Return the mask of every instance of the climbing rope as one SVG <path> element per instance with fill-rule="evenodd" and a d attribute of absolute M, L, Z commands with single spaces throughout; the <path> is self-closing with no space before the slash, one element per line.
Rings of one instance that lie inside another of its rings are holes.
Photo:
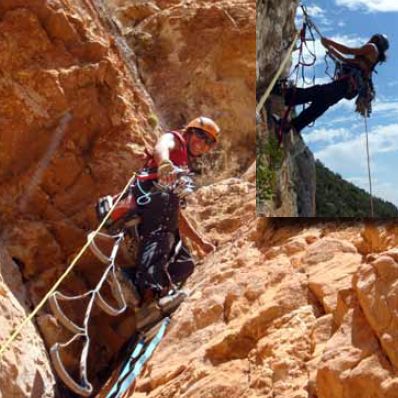
<path fill-rule="evenodd" d="M 371 216 L 373 219 L 374 215 L 373 197 L 372 190 L 372 180 L 370 162 L 369 140 L 368 137 L 368 129 L 367 118 L 368 117 L 364 116 L 365 130 L 366 141 L 367 161 L 368 174 L 369 186 L 370 202 Z"/>
<path fill-rule="evenodd" d="M 121 199 L 123 195 L 127 190 L 133 181 L 135 177 L 135 173 L 134 173 L 115 202 L 98 227 L 93 233 L 87 241 L 80 251 L 73 260 L 70 265 L 52 287 L 42 299 L 36 307 L 29 316 L 25 317 L 6 341 L 6 342 L 1 345 L 0 350 L 0 360 L 1 360 L 5 352 L 20 333 L 23 328 L 39 311 L 44 305 L 49 298 L 56 290 L 72 270 L 76 264 L 90 245 L 95 237 L 103 227 L 113 211 L 116 207 Z"/>

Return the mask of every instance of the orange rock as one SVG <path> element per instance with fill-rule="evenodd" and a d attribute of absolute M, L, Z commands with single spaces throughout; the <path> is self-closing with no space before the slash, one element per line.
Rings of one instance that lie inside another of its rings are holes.
<path fill-rule="evenodd" d="M 398 323 L 398 317 L 394 309 L 398 306 L 397 296 L 398 292 L 396 282 L 398 275 L 398 253 L 397 248 L 389 251 L 383 252 L 374 259 L 371 264 L 363 264 L 358 272 L 355 286 L 360 304 L 371 327 L 378 337 L 385 353 L 388 357 L 395 369 L 398 369 L 398 352 L 397 343 L 398 335 L 396 331 Z"/>
<path fill-rule="evenodd" d="M 48 398 L 55 397 L 54 379 L 43 342 L 33 322 L 29 321 L 25 325 L 19 337 L 13 341 L 8 350 L 4 352 L 1 359 L 0 374 L 0 396 L 5 397 L 10 397 L 20 398 L 28 396 L 38 396 Z M 22 281 L 16 265 L 2 245 L 0 248 L 0 341 L 2 345 L 9 338 L 15 327 L 21 323 L 30 309 L 27 293 Z"/>

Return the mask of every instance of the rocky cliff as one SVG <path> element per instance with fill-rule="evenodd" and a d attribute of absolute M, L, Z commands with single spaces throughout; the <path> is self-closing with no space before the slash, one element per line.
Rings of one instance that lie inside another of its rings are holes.
<path fill-rule="evenodd" d="M 315 166 L 313 154 L 304 143 L 300 136 L 291 134 L 285 135 L 282 143 L 278 142 L 278 129 L 272 121 L 271 114 L 277 114 L 282 118 L 286 109 L 279 96 L 271 95 L 257 118 L 257 184 L 258 188 L 257 201 L 257 214 L 274 217 L 310 217 L 315 216 Z M 297 1 L 291 1 L 257 0 L 256 49 L 256 71 L 257 99 L 259 100 L 277 72 L 286 54 L 295 33 L 294 19 L 298 5 Z M 282 73 L 281 78 L 288 73 L 289 63 Z"/>
<path fill-rule="evenodd" d="M 0 209 L 2 254 L 0 262 L 1 343 L 40 300 L 65 269 L 85 241 L 87 233 L 96 227 L 94 204 L 100 195 L 117 193 L 143 161 L 145 147 L 152 145 L 162 128 L 180 128 L 193 117 L 206 113 L 222 126 L 222 140 L 217 152 L 196 166 L 201 175 L 197 182 L 203 186 L 186 212 L 199 230 L 222 247 L 254 211 L 254 174 L 240 178 L 254 160 L 254 85 L 255 1 L 163 1 L 141 2 L 86 0 L 8 0 L 0 2 L 0 92 L 2 99 L 0 110 Z M 28 322 L 20 337 L 14 341 L 0 364 L 0 396 L 5 398 L 67 396 L 59 383 L 55 384 L 45 351 L 53 342 L 67 337 L 45 305 L 33 322 Z M 96 310 L 93 317 L 89 377 L 99 389 L 111 359 L 136 328 L 131 310 L 117 321 Z M 101 273 L 100 264 L 86 254 L 61 286 L 61 291 L 69 294 L 80 293 L 93 286 Z M 64 359 L 69 366 L 77 366 L 77 349 Z M 76 314 L 82 313 L 82 307 L 69 309 Z"/>
<path fill-rule="evenodd" d="M 239 235 L 212 258 L 207 259 L 191 279 L 192 296 L 181 307 L 175 316 L 169 332 L 151 361 L 139 383 L 135 397 L 190 397 L 242 397 L 315 398 L 398 397 L 396 311 L 398 257 L 396 248 L 398 241 L 398 230 L 396 224 L 365 224 L 358 222 L 293 222 L 287 219 L 258 219 L 247 227 L 241 227 Z"/>

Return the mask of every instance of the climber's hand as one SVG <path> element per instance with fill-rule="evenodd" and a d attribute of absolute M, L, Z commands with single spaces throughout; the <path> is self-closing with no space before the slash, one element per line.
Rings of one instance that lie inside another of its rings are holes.
<path fill-rule="evenodd" d="M 158 167 L 158 181 L 161 185 L 170 186 L 174 184 L 176 180 L 177 175 L 173 164 L 170 160 L 163 160 Z"/>

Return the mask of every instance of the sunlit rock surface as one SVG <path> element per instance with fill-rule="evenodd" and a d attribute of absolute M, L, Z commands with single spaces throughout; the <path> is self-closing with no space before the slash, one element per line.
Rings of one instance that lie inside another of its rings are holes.
<path fill-rule="evenodd" d="M 397 342 L 394 309 L 397 258 L 395 248 L 398 230 L 392 223 L 385 225 L 354 223 L 295 223 L 287 221 L 253 220 L 250 227 L 241 228 L 239 236 L 228 250 L 221 251 L 198 268 L 190 283 L 193 294 L 182 306 L 174 318 L 169 332 L 151 361 L 138 385 L 135 397 L 194 397 L 213 396 L 333 398 L 339 397 L 396 397 L 397 376 L 396 353 Z"/>
<path fill-rule="evenodd" d="M 186 211 L 197 228 L 221 250 L 255 214 L 253 168 L 240 178 L 254 161 L 255 136 L 252 109 L 254 105 L 254 1 L 150 2 L 130 2 L 129 9 L 122 18 L 118 7 L 124 8 L 126 2 L 41 0 L 6 0 L 0 2 L 0 181 L 0 239 L 19 279 L 12 287 L 2 286 L 4 311 L 12 306 L 18 291 L 23 291 L 31 311 L 60 276 L 85 242 L 87 233 L 98 225 L 93 208 L 98 197 L 119 192 L 127 182 L 132 173 L 143 164 L 146 147 L 154 143 L 160 131 L 166 128 L 182 128 L 187 121 L 201 114 L 214 118 L 222 128 L 222 143 L 214 154 L 195 167 L 203 173 L 197 181 L 201 189 L 193 198 Z M 35 319 L 36 323 L 28 322 L 20 338 L 11 344 L 5 357 L 8 366 L 0 367 L 0 397 L 10 398 L 10 391 L 34 397 L 33 390 L 40 396 L 52 396 L 54 381 L 45 352 L 55 341 L 64 341 L 70 336 L 54 318 L 46 304 Z M 112 360 L 135 330 L 134 312 L 130 310 L 115 320 L 95 307 L 90 325 L 89 377 L 98 392 L 112 369 Z M 68 295 L 82 293 L 95 286 L 105 268 L 87 252 L 59 289 Z M 22 309 L 17 309 L 14 320 L 5 319 L 0 341 L 4 341 L 23 317 Z M 61 355 L 68 369 L 77 370 L 79 345 Z M 65 311 L 81 322 L 86 304 L 81 303 L 65 307 Z M 56 389 L 59 396 L 67 395 L 60 382 Z M 38 349 L 24 360 L 30 346 Z M 2 383 L 17 375 L 11 384 Z M 46 387 L 39 390 L 41 379 Z M 3 266 L 0 275 L 6 280 Z M 23 360 L 26 366 L 17 366 Z"/>

